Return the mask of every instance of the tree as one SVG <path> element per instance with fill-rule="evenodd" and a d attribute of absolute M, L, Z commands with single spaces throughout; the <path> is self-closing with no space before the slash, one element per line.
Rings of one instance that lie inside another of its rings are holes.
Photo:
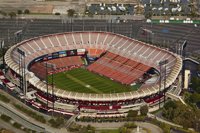
<path fill-rule="evenodd" d="M 191 14 L 190 14 L 192 18 L 194 18 L 198 16 L 195 11 L 192 11 Z"/>
<path fill-rule="evenodd" d="M 145 18 L 148 19 L 150 19 L 153 15 L 153 14 L 150 10 L 149 12 L 145 14 Z"/>
<path fill-rule="evenodd" d="M 51 125 L 53 127 L 57 128 L 64 124 L 64 118 L 62 117 L 58 117 L 58 119 L 57 117 L 55 121 L 55 119 L 51 119 L 48 121 Z"/>
<path fill-rule="evenodd" d="M 60 15 L 60 13 L 58 12 L 56 12 L 55 15 Z"/>
<path fill-rule="evenodd" d="M 126 127 L 130 129 L 136 128 L 137 126 L 136 127 L 135 123 L 131 122 L 132 123 L 126 123 L 125 122 L 124 127 Z"/>
<path fill-rule="evenodd" d="M 175 101 L 173 102 L 168 102 L 167 105 L 164 106 L 163 113 L 162 115 L 167 119 L 177 124 L 181 125 L 185 128 L 191 128 L 198 129 L 198 128 L 196 124 L 199 120 L 200 116 L 200 110 L 199 110 L 195 108 L 193 108 L 188 105 L 186 106 L 180 102 Z"/>
<path fill-rule="evenodd" d="M 127 133 L 127 128 L 125 127 L 121 127 L 119 130 L 120 133 Z"/>
<path fill-rule="evenodd" d="M 200 71 L 200 65 L 198 65 L 197 70 Z"/>
<path fill-rule="evenodd" d="M 174 101 L 171 101 L 167 102 L 164 106 L 164 107 L 167 111 L 169 108 L 176 108 L 177 107 L 175 102 Z"/>
<path fill-rule="evenodd" d="M 9 15 L 11 19 L 14 17 L 16 17 L 16 13 L 14 12 L 10 12 Z"/>
<path fill-rule="evenodd" d="M 66 12 L 68 12 L 68 16 L 71 17 L 73 17 L 75 12 L 75 10 L 74 9 L 70 9 Z"/>
<path fill-rule="evenodd" d="M 0 11 L 0 14 L 4 16 L 7 16 L 7 13 L 3 11 Z"/>
<path fill-rule="evenodd" d="M 119 130 L 120 133 L 131 133 L 132 130 L 131 129 L 126 127 L 127 126 L 122 126 L 124 127 L 120 127 Z"/>
<path fill-rule="evenodd" d="M 146 104 L 144 107 L 143 105 L 140 109 L 140 111 L 141 115 L 146 116 L 148 112 L 148 106 Z"/>
<path fill-rule="evenodd" d="M 190 87 L 197 92 L 200 93 L 200 79 L 198 77 L 194 77 L 191 79 L 191 83 L 192 83 Z"/>
<path fill-rule="evenodd" d="M 18 9 L 17 14 L 22 14 L 22 10 L 19 10 Z"/>
<path fill-rule="evenodd" d="M 24 12 L 24 14 L 30 14 L 30 13 L 29 9 L 25 9 Z"/>
<path fill-rule="evenodd" d="M 193 93 L 195 94 L 191 94 L 189 97 L 189 102 L 196 103 L 200 102 L 200 94 L 198 93 Z"/>
<path fill-rule="evenodd" d="M 90 12 L 87 14 L 89 15 L 87 16 L 92 18 L 93 16 L 94 15 Z"/>
<path fill-rule="evenodd" d="M 138 114 L 138 112 L 134 110 L 129 110 L 128 113 L 127 117 L 132 118 L 136 117 Z"/>
<path fill-rule="evenodd" d="M 172 108 L 167 109 L 163 108 L 162 115 L 166 118 L 170 120 L 172 120 L 174 117 L 174 109 Z"/>
<path fill-rule="evenodd" d="M 95 127 L 94 127 L 89 124 L 90 125 L 87 125 L 86 129 L 88 130 L 85 132 L 90 133 L 95 133 Z"/>

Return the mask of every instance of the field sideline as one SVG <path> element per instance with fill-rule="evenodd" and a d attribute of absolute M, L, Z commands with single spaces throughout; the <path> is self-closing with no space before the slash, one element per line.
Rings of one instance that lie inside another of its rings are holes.
<path fill-rule="evenodd" d="M 66 72 L 62 72 L 60 73 L 54 74 L 54 83 L 56 87 L 64 90 L 77 92 L 84 93 L 116 93 L 132 91 L 137 89 L 139 87 L 137 86 L 133 87 L 129 86 L 126 86 L 114 81 L 113 81 L 110 79 L 91 72 L 83 68 L 77 68 Z M 51 83 L 51 76 L 49 76 L 49 83 Z"/>

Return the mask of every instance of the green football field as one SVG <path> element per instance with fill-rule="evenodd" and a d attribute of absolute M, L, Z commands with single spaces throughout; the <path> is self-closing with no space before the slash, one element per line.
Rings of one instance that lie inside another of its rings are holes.
<path fill-rule="evenodd" d="M 108 78 L 91 72 L 83 68 L 78 68 L 68 71 L 55 74 L 54 75 L 54 84 L 57 88 L 69 91 L 79 92 L 88 93 L 115 93 L 132 91 L 137 89 L 138 88 L 137 84 L 136 86 L 126 86 L 112 80 Z M 49 76 L 49 83 L 51 83 L 51 76 Z"/>

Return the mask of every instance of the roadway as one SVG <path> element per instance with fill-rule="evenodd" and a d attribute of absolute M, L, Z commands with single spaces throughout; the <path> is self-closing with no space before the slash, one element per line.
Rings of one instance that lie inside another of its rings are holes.
<path fill-rule="evenodd" d="M 13 120 L 28 128 L 36 131 L 37 132 L 55 133 L 68 133 L 67 129 L 65 128 L 58 128 L 60 129 L 53 128 L 46 124 L 41 123 L 35 120 L 29 116 L 23 114 L 18 110 L 12 107 L 9 107 L 12 105 L 6 104 L 0 101 L 0 113 L 3 114 L 10 116 Z"/>
<path fill-rule="evenodd" d="M 45 129 L 42 127 L 38 126 L 31 122 L 30 123 L 30 119 L 27 117 L 23 115 L 22 117 L 21 114 L 17 114 L 18 111 L 14 110 L 16 109 L 12 109 L 5 104 L 1 102 L 0 103 L 0 113 L 3 114 L 4 114 L 10 117 L 15 121 L 19 123 L 27 128 L 34 130 L 38 132 L 45 132 Z"/>
<path fill-rule="evenodd" d="M 51 117 L 36 111 L 25 105 L 24 105 L 19 101 L 2 90 L 0 88 L 0 93 L 5 95 L 6 96 L 10 99 L 11 99 L 11 102 L 6 104 L 1 101 L 0 102 L 0 113 L 3 114 L 10 116 L 13 120 L 18 122 L 25 127 L 29 128 L 38 132 L 42 132 L 55 133 L 66 133 L 68 132 L 66 128 L 65 127 L 58 129 L 52 127 L 47 124 L 42 123 L 37 121 L 31 117 L 25 114 L 17 109 L 11 104 L 12 102 L 18 104 L 35 112 L 38 114 L 38 113 L 43 116 L 47 120 Z"/>
<path fill-rule="evenodd" d="M 12 131 L 14 133 L 14 132 L 21 133 L 25 133 L 25 132 L 12 126 L 10 123 L 4 122 L 4 121 L 0 119 L 0 129 L 9 129 L 9 131 Z"/>

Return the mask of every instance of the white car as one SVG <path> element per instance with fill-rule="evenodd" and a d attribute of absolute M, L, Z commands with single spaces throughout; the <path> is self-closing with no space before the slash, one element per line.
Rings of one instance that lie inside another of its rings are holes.
<path fill-rule="evenodd" d="M 200 79 L 200 72 L 197 72 L 197 75 Z"/>

